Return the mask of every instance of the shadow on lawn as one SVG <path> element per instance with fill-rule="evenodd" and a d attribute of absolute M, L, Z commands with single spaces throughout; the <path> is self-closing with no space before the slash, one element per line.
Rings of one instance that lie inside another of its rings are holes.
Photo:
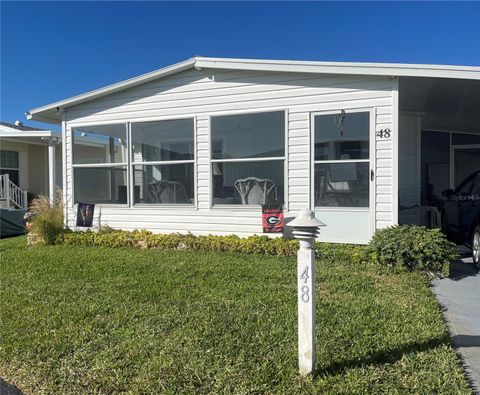
<path fill-rule="evenodd" d="M 375 365 L 398 362 L 405 354 L 426 351 L 444 345 L 450 345 L 451 342 L 447 334 L 444 336 L 435 338 L 428 341 L 406 344 L 396 348 L 381 351 L 368 355 L 363 358 L 354 359 L 341 361 L 333 363 L 325 367 L 318 367 L 315 371 L 315 376 L 335 375 L 348 369 L 367 366 L 368 365 Z"/>

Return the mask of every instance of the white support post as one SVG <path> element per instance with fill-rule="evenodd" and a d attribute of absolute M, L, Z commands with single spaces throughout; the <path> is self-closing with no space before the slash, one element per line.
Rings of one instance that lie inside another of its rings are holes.
<path fill-rule="evenodd" d="M 392 197 L 393 223 L 392 225 L 397 225 L 399 222 L 399 184 L 399 176 L 398 172 L 399 170 L 399 81 L 398 77 L 393 77 L 392 96 L 392 122 L 393 130 L 392 143 L 393 179 Z"/>
<path fill-rule="evenodd" d="M 315 302 L 316 294 L 315 290 L 316 284 L 316 268 L 315 251 L 313 247 L 314 240 L 319 233 L 318 227 L 326 225 L 315 218 L 313 211 L 304 208 L 295 219 L 287 225 L 293 227 L 293 234 L 300 242 L 300 248 L 297 254 L 297 287 L 298 319 L 298 353 L 299 373 L 303 376 L 311 375 L 314 373 L 316 358 L 316 311 Z"/>
<path fill-rule="evenodd" d="M 48 192 L 49 194 L 49 198 L 50 204 L 54 205 L 55 199 L 55 144 L 51 139 L 48 144 L 48 168 L 49 178 L 48 182 L 49 188 Z"/>
<path fill-rule="evenodd" d="M 315 252 L 312 245 L 313 239 L 308 241 L 300 240 L 300 248 L 297 254 L 297 274 L 298 296 L 298 347 L 299 371 L 302 377 L 313 373 L 316 361 L 316 322 L 315 313 L 316 309 L 315 276 L 316 271 L 315 258 Z"/>
<path fill-rule="evenodd" d="M 23 190 L 22 193 L 23 194 L 22 201 L 22 208 L 25 210 L 29 209 L 28 208 L 28 194 L 26 190 Z"/>

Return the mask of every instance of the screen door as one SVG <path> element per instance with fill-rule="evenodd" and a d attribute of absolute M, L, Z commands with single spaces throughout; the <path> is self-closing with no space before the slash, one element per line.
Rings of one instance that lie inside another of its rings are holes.
<path fill-rule="evenodd" d="M 342 110 L 332 113 L 314 113 L 312 121 L 313 131 L 313 184 L 312 201 L 316 217 L 328 225 L 321 229 L 320 240 L 332 242 L 347 242 L 368 243 L 372 233 L 372 217 L 371 212 L 374 191 L 373 184 L 373 170 L 371 166 L 372 153 L 373 149 L 371 142 L 372 111 L 368 110 L 351 112 Z"/>

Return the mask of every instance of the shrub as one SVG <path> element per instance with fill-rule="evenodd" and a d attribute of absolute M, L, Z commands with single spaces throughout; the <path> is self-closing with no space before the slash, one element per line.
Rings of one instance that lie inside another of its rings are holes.
<path fill-rule="evenodd" d="M 428 229 L 424 227 L 409 225 L 402 225 L 387 228 L 376 231 L 369 244 L 367 254 L 380 264 L 393 266 L 400 265 L 413 270 L 425 270 L 442 271 L 448 275 L 448 271 L 449 263 L 457 256 L 455 244 L 447 240 L 447 239 L 439 229 Z"/>
<path fill-rule="evenodd" d="M 241 238 L 235 235 L 223 236 L 194 236 L 190 234 L 154 234 L 145 230 L 136 230 L 132 232 L 108 229 L 93 233 L 92 231 L 80 232 L 65 231 L 58 234 L 55 240 L 56 244 L 100 246 L 115 247 L 130 246 L 163 250 L 181 250 L 204 251 L 272 255 L 289 256 L 294 256 L 298 249 L 298 241 L 282 238 L 271 238 L 264 236 L 253 236 L 246 238 Z"/>
<path fill-rule="evenodd" d="M 239 253 L 248 254 L 258 254 L 274 256 L 296 256 L 299 246 L 298 241 L 281 237 L 275 238 L 257 235 L 245 238 L 234 235 L 222 236 L 195 236 L 191 234 L 155 234 L 145 230 L 136 230 L 131 232 L 119 230 L 114 230 L 108 227 L 103 227 L 97 232 L 90 231 L 82 232 L 74 232 L 67 230 L 58 235 L 56 240 L 56 244 L 116 247 L 129 246 L 162 250 L 181 250 Z M 340 260 L 357 263 L 365 259 L 365 247 L 356 245 L 331 244 L 315 242 L 314 247 L 317 251 L 317 257 L 333 262 Z"/>
<path fill-rule="evenodd" d="M 50 244 L 54 244 L 58 235 L 64 230 L 63 215 L 63 207 L 61 193 L 57 191 L 56 201 L 51 205 L 47 196 L 40 196 L 32 200 L 32 201 L 28 215 L 28 229 L 31 231 L 29 240 L 33 243 Z"/>

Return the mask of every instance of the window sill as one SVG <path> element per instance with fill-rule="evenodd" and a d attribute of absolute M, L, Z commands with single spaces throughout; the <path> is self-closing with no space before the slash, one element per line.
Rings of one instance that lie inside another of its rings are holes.
<path fill-rule="evenodd" d="M 261 212 L 262 206 L 260 205 L 252 205 L 232 204 L 217 204 L 211 206 L 211 210 L 221 210 L 225 211 L 230 210 L 260 210 Z"/>
<path fill-rule="evenodd" d="M 104 203 L 86 202 L 80 202 L 82 203 L 93 204 L 96 206 L 94 207 L 107 208 L 127 208 L 130 206 L 127 204 L 121 203 L 123 204 L 117 203 Z M 74 208 L 76 206 L 80 203 L 79 202 L 75 202 L 73 205 Z"/>
<path fill-rule="evenodd" d="M 152 203 L 138 203 L 134 205 L 130 208 L 137 209 L 147 208 L 164 209 L 170 210 L 183 209 L 189 209 L 193 211 L 194 211 L 198 210 L 196 206 L 192 204 L 164 204 L 160 203 L 156 204 Z"/>
<path fill-rule="evenodd" d="M 364 212 L 369 212 L 371 208 L 367 207 L 348 207 L 334 206 L 332 207 L 316 207 L 315 206 L 314 211 L 345 211 Z"/>

